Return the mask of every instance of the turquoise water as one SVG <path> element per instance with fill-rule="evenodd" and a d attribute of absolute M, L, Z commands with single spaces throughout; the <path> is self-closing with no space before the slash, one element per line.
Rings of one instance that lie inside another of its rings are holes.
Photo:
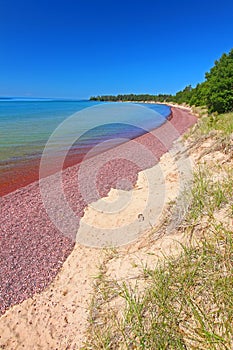
<path fill-rule="evenodd" d="M 20 100 L 12 99 L 6 100 L 0 99 L 0 164 L 2 166 L 8 162 L 14 162 L 21 159 L 37 157 L 41 154 L 46 143 L 52 133 L 62 122 L 75 113 L 96 105 L 101 103 L 90 101 L 66 101 L 62 100 L 58 101 L 52 100 Z M 83 142 L 79 142 L 79 147 L 89 144 L 92 145 L 111 137 L 111 136 L 133 138 L 145 132 L 145 131 L 134 126 L 134 115 L 130 114 L 119 120 L 114 120 L 107 116 L 103 116 L 101 121 L 102 126 L 96 127 L 90 132 L 86 132 Z M 170 107 L 163 105 L 154 105 L 140 105 L 158 112 L 153 118 L 145 118 L 145 124 L 146 130 L 154 128 L 162 124 L 170 113 Z M 92 110 L 90 109 L 88 115 L 87 125 L 91 128 Z M 95 116 L 93 112 L 93 121 Z M 126 127 L 124 123 L 128 123 Z"/>

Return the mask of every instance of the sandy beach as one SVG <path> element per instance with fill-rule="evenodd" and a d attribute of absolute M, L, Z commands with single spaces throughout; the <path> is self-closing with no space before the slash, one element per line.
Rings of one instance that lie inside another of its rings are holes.
<path fill-rule="evenodd" d="M 38 181 L 2 197 L 1 202 L 1 219 L 2 225 L 0 262 L 1 286 L 0 309 L 2 316 L 0 320 L 0 346 L 11 349 L 66 349 L 79 349 L 84 339 L 94 276 L 98 273 L 98 266 L 106 257 L 104 250 L 99 248 L 110 245 L 125 245 L 121 249 L 135 254 L 139 247 L 143 246 L 146 234 L 153 227 L 159 226 L 169 201 L 174 201 L 180 190 L 179 170 L 174 162 L 177 149 L 173 144 L 175 140 L 196 122 L 196 118 L 186 109 L 172 108 L 172 119 L 150 133 L 144 135 L 86 161 L 82 164 L 66 168 L 62 173 L 64 195 L 75 216 L 75 221 L 58 210 L 64 198 L 58 193 L 56 200 L 56 219 L 52 221 L 41 194 Z M 126 203 L 130 195 L 130 204 L 119 212 L 112 210 L 111 215 L 105 213 L 106 209 L 119 198 Z M 126 264 L 121 260 L 121 266 L 111 266 L 116 275 L 121 270 L 125 276 L 130 276 L 130 264 L 128 259 Z M 109 230 L 121 227 L 120 238 L 109 237 Z M 152 206 L 145 205 L 148 201 L 148 193 L 158 193 L 158 200 L 152 201 Z M 166 187 L 162 209 L 160 197 L 162 185 Z M 56 194 L 56 173 L 51 180 Z M 152 188 L 149 179 L 154 177 L 158 180 Z M 61 222 L 66 226 L 62 234 L 58 227 Z M 99 233 L 107 231 L 106 235 L 96 238 Z M 167 248 L 171 242 L 162 241 Z M 146 261 L 149 256 L 140 256 Z M 95 186 L 90 186 L 95 178 Z M 51 181 L 44 185 L 51 186 Z M 131 225 L 130 231 L 127 225 Z"/>

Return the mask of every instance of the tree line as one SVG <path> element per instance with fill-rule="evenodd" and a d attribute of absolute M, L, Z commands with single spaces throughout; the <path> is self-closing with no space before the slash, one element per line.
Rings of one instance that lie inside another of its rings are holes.
<path fill-rule="evenodd" d="M 155 95 L 145 94 L 120 94 L 118 95 L 105 95 L 101 96 L 91 97 L 90 100 L 97 101 L 111 101 L 115 102 L 120 101 L 124 102 L 129 101 L 134 101 L 138 102 L 147 101 L 152 101 L 159 102 L 170 101 L 172 95 L 164 94 Z"/>
<path fill-rule="evenodd" d="M 182 91 L 178 91 L 175 95 L 167 94 L 149 95 L 151 94 L 120 94 L 116 96 L 110 95 L 91 97 L 90 100 L 99 101 L 128 101 L 139 102 L 144 101 L 165 102 L 172 102 L 180 104 L 184 103 L 197 106 L 207 106 L 210 113 L 211 112 L 216 112 L 221 113 L 233 111 L 233 49 L 228 54 L 224 53 L 219 60 L 216 60 L 214 66 L 205 75 L 205 81 L 196 85 L 194 88 L 190 85 L 186 86 Z"/>

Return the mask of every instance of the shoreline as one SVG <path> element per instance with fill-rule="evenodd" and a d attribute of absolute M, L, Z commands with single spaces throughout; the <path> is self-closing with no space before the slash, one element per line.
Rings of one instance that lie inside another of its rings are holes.
<path fill-rule="evenodd" d="M 90 170 L 86 173 L 86 185 L 83 184 L 81 196 L 76 179 L 78 166 L 74 166 L 64 170 L 64 190 L 71 207 L 77 215 L 78 227 L 70 227 L 70 236 L 63 236 L 51 221 L 46 212 L 41 197 L 38 181 L 7 195 L 2 198 L 1 218 L 3 230 L 1 234 L 2 242 L 0 274 L 2 274 L 1 296 L 1 314 L 12 306 L 32 297 L 36 293 L 40 293 L 48 287 L 55 277 L 74 247 L 73 235 L 77 233 L 80 219 L 83 217 L 86 206 L 99 198 L 106 197 L 111 188 L 116 188 L 118 182 L 122 177 L 130 182 L 132 187 L 136 184 L 139 171 L 147 169 L 156 164 L 162 155 L 171 147 L 177 136 L 182 134 L 197 121 L 196 117 L 185 111 L 173 107 L 173 117 L 169 123 L 164 124 L 150 133 L 145 134 L 137 138 L 136 141 L 154 154 L 154 159 L 141 157 L 140 164 L 141 169 L 126 161 L 116 161 L 108 164 L 102 168 L 99 174 L 97 185 L 99 192 L 97 196 L 89 191 L 88 183 Z M 119 146 L 125 152 L 140 159 L 140 154 L 135 154 L 135 140 Z M 113 149 L 109 151 L 116 159 L 119 149 Z M 170 122 L 177 132 L 175 136 L 169 127 Z M 94 169 L 96 163 L 93 158 L 88 160 Z M 106 155 L 100 154 L 99 161 L 105 160 Z M 86 190 L 86 198 L 82 196 Z M 11 286 L 9 291 L 9 281 L 11 281 Z M 164 145 L 160 141 L 164 139 Z"/>
<path fill-rule="evenodd" d="M 91 248 L 76 242 L 73 250 L 64 263 L 61 269 L 47 289 L 10 308 L 0 319 L 0 331 L 3 335 L 0 344 L 9 345 L 17 341 L 14 335 L 18 331 L 20 343 L 29 348 L 33 344 L 38 344 L 43 349 L 51 348 L 64 349 L 70 341 L 74 349 L 81 349 L 86 335 L 86 330 L 88 326 L 89 308 L 93 292 L 93 279 L 99 275 L 99 265 L 106 264 L 106 254 L 112 254 L 102 249 Z M 81 219 L 78 234 L 83 231 L 82 224 L 89 223 L 97 227 L 100 223 L 101 227 L 126 224 L 124 219 L 132 220 L 132 215 L 137 217 L 138 212 L 141 212 L 148 188 L 146 178 L 150 172 L 155 173 L 157 168 L 162 169 L 166 186 L 166 196 L 161 213 L 157 216 L 156 228 L 160 228 L 163 222 L 169 202 L 175 200 L 179 189 L 179 175 L 174 161 L 173 152 L 171 156 L 168 152 L 163 154 L 159 162 L 151 168 L 138 173 L 138 178 L 133 189 L 126 191 L 131 195 L 132 203 L 130 210 L 123 210 L 120 214 L 113 217 L 105 217 L 99 212 L 94 212 L 92 203 L 85 210 L 84 215 Z M 117 249 L 120 255 L 121 267 L 118 260 L 114 261 L 114 252 L 110 270 L 112 275 L 117 278 L 134 279 L 138 270 L 136 266 L 132 266 L 130 261 L 143 255 L 143 263 L 151 265 L 155 258 L 145 253 L 143 248 L 150 234 L 151 228 L 150 223 L 146 220 L 138 224 L 140 231 L 135 240 Z M 125 191 L 111 189 L 107 196 L 101 200 L 110 202 L 115 200 L 118 193 Z M 175 252 L 173 241 L 169 235 L 163 247 L 166 251 L 170 245 Z M 160 191 L 163 179 L 156 182 L 154 190 Z M 158 210 L 158 204 L 155 200 L 150 210 Z M 124 254 L 130 255 L 129 261 L 123 258 Z M 155 252 L 162 256 L 162 252 Z M 27 336 L 30 331 L 30 340 Z M 160 244 L 157 243 L 157 251 Z M 11 328 L 10 333 L 6 331 Z M 52 336 L 50 329 L 53 329 Z"/>
<path fill-rule="evenodd" d="M 0 184 L 1 182 L 0 191 L 0 197 L 2 197 L 29 185 L 39 180 L 39 172 L 41 157 L 41 153 L 39 153 L 33 158 L 28 158 L 16 160 L 11 160 L 3 162 L 3 168 L 0 172 Z M 70 150 L 67 155 L 64 163 L 63 170 L 76 165 L 80 164 L 85 157 L 87 153 L 91 150 L 92 146 L 88 146 L 83 153 L 76 152 L 79 150 L 78 146 Z M 52 175 L 58 171 L 55 165 L 55 169 L 52 169 L 48 175 Z M 172 116 L 172 111 L 166 118 L 167 120 L 171 120 Z"/>

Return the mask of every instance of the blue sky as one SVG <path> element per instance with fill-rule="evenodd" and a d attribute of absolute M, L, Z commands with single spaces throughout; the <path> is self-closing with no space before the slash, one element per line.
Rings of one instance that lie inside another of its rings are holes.
<path fill-rule="evenodd" d="M 138 1 L 120 0 L 116 1 L 94 0 L 73 1 L 69 0 L 58 1 L 42 0 L 0 0 L 0 96 L 88 98 L 92 95 L 127 93 L 174 93 L 189 84 L 195 85 L 204 80 L 204 73 L 210 69 L 223 52 L 229 52 L 233 45 L 233 0 L 210 1 L 199 0 L 155 1 L 150 0 Z"/>

